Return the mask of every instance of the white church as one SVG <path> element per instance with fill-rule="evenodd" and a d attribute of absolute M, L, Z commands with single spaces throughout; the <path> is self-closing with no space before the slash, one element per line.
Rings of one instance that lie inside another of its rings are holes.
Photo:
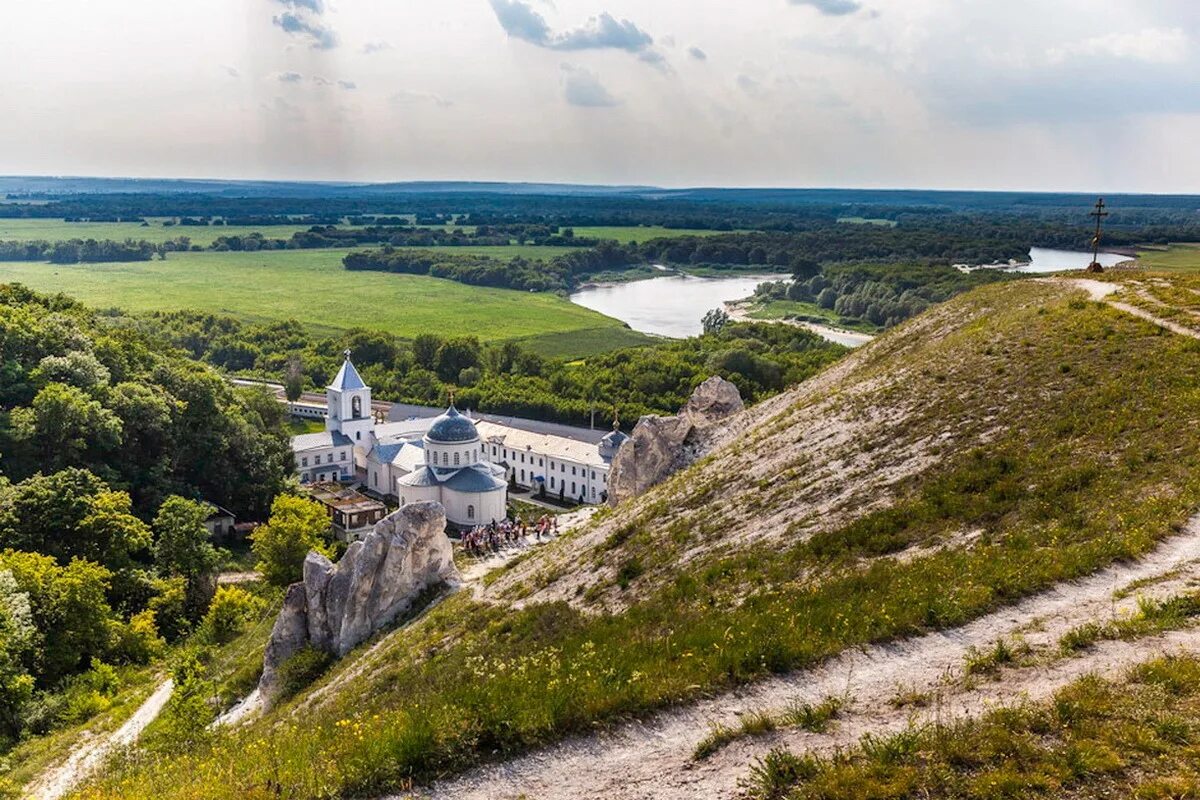
<path fill-rule="evenodd" d="M 461 528 L 502 520 L 507 512 L 508 482 L 580 503 L 600 503 L 606 497 L 609 466 L 617 450 L 628 437 L 616 426 L 596 444 L 546 432 L 534 432 L 491 420 L 475 420 L 451 406 L 439 416 L 378 423 L 372 413 L 371 390 L 359 375 L 346 351 L 343 365 L 326 391 L 325 432 L 295 436 L 292 441 L 298 478 L 302 484 L 361 481 L 365 490 L 401 506 L 418 501 L 438 501 L 445 507 L 448 521 Z"/>

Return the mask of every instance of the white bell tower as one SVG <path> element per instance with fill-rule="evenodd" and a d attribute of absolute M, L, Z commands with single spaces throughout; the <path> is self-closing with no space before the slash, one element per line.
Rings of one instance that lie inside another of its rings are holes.
<path fill-rule="evenodd" d="M 350 360 L 350 349 L 344 352 L 344 363 L 331 384 L 327 388 L 327 406 L 326 429 L 343 433 L 354 442 L 355 446 L 369 449 L 373 440 L 374 422 L 371 403 L 371 390 L 364 382 Z"/>

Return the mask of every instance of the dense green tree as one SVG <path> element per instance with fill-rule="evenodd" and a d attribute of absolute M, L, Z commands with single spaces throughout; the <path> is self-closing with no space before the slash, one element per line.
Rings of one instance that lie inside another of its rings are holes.
<path fill-rule="evenodd" d="M 206 612 L 216 587 L 215 577 L 222 560 L 220 552 L 210 543 L 205 521 L 211 509 L 202 503 L 175 496 L 166 499 L 152 522 L 155 538 L 153 547 L 154 561 L 161 575 L 186 579 L 187 613 L 189 619 L 197 620 Z"/>
<path fill-rule="evenodd" d="M 11 415 L 13 429 L 17 439 L 26 443 L 42 468 L 57 469 L 84 461 L 86 456 L 102 458 L 116 450 L 121 441 L 121 422 L 115 415 L 80 389 L 60 383 L 50 383 L 40 390 L 29 407 L 15 409 Z"/>
<path fill-rule="evenodd" d="M 30 665 L 42 684 L 53 685 L 60 679 L 77 671 L 95 658 L 104 658 L 109 648 L 110 626 L 113 616 L 106 598 L 111 573 L 101 565 L 81 559 L 74 559 L 64 566 L 51 557 L 35 553 L 8 550 L 0 554 L 0 569 L 11 572 L 19 590 L 29 597 L 32 618 L 37 634 Z"/>
<path fill-rule="evenodd" d="M 436 356 L 436 372 L 442 380 L 452 382 L 466 369 L 475 368 L 480 365 L 481 347 L 477 337 L 455 337 L 443 342 L 438 349 Z"/>
<path fill-rule="evenodd" d="M 281 495 L 274 500 L 269 522 L 256 528 L 251 535 L 252 549 L 258 560 L 256 567 L 271 584 L 285 586 L 300 579 L 304 560 L 310 550 L 328 555 L 332 554 L 326 539 L 330 524 L 328 514 L 322 505 L 302 497 Z"/>

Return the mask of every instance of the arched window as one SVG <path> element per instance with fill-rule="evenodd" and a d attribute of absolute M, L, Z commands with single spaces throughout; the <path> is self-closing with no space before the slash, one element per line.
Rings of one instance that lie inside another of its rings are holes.
<path fill-rule="evenodd" d="M 362 417 L 362 406 L 361 397 L 357 396 L 352 398 L 352 418 L 356 419 Z"/>
<path fill-rule="evenodd" d="M 442 452 L 441 456 L 442 466 L 448 466 L 448 455 L 446 452 Z"/>
<path fill-rule="evenodd" d="M 467 519 L 475 519 L 475 509 L 474 505 L 467 505 Z"/>
<path fill-rule="evenodd" d="M 455 451 L 453 459 L 454 466 L 460 466 L 460 453 Z"/>

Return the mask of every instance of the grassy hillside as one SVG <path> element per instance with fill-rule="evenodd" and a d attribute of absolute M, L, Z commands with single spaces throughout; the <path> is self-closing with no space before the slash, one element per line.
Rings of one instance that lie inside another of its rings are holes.
<path fill-rule="evenodd" d="M 592 339 L 598 329 L 627 330 L 619 322 L 552 295 L 477 287 L 431 277 L 346 271 L 341 266 L 342 250 L 294 250 L 290 251 L 174 253 L 167 260 L 111 264 L 52 265 L 40 263 L 0 263 L 0 283 L 19 282 L 41 292 L 64 292 L 93 307 L 118 307 L 135 312 L 178 310 L 204 310 L 255 321 L 297 319 L 319 334 L 359 327 L 383 330 L 406 338 L 428 331 L 448 331 L 492 341 L 551 333 L 564 334 L 585 330 Z"/>
<path fill-rule="evenodd" d="M 176 753 L 142 754 L 110 771 L 82 797 L 324 797 L 380 793 L 593 728 L 596 723 L 654 709 L 819 661 L 851 646 L 956 625 L 1040 589 L 1144 552 L 1182 525 L 1200 503 L 1200 344 L 1086 298 L 1086 293 L 1061 283 L 1025 281 L 983 288 L 944 304 L 889 333 L 805 384 L 748 412 L 729 426 L 725 447 L 668 482 L 501 572 L 480 595 L 454 594 L 417 623 L 343 659 L 306 694 L 243 729 L 222 733 Z"/>

